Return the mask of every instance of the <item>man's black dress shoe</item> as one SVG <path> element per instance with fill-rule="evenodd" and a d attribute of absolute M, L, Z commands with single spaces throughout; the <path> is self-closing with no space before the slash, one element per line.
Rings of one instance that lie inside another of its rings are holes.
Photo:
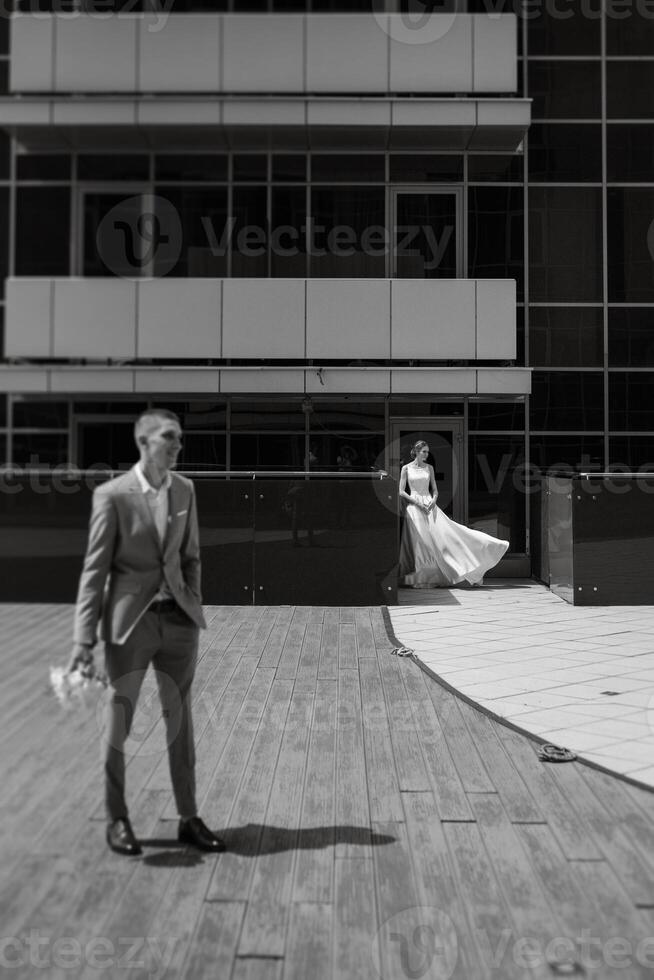
<path fill-rule="evenodd" d="M 178 839 L 180 842 L 192 845 L 202 850 L 216 853 L 224 851 L 226 848 L 225 842 L 210 831 L 199 817 L 195 816 L 186 820 L 180 820 L 178 834 Z"/>
<path fill-rule="evenodd" d="M 133 832 L 128 818 L 121 818 L 110 823 L 107 827 L 106 837 L 109 847 L 114 851 L 121 854 L 130 855 L 140 855 L 142 850 Z"/>

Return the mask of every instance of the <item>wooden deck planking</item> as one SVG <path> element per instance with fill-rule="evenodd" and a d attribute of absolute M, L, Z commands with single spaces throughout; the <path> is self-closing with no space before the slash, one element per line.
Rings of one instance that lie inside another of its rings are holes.
<path fill-rule="evenodd" d="M 116 946 L 129 934 L 144 937 L 143 966 L 130 975 L 246 980 L 321 980 L 401 976 L 400 938 L 413 956 L 416 928 L 430 929 L 456 980 L 551 976 L 548 966 L 521 967 L 517 940 L 527 935 L 544 948 L 552 937 L 577 937 L 585 926 L 604 940 L 623 935 L 635 943 L 651 935 L 654 917 L 649 893 L 654 821 L 653 795 L 581 766 L 547 767 L 538 761 L 532 744 L 460 702 L 407 659 L 395 658 L 378 608 L 244 607 L 210 608 L 194 688 L 198 788 L 202 816 L 228 840 L 229 853 L 215 857 L 176 846 L 177 829 L 158 710 L 148 712 L 126 775 L 133 823 L 146 848 L 143 860 L 122 859 L 105 848 L 96 719 L 64 717 L 41 685 L 53 649 L 66 649 L 71 619 L 69 606 L 54 621 L 48 610 L 32 617 L 32 632 L 13 632 L 27 654 L 13 692 L 24 692 L 30 723 L 11 702 L 12 717 L 21 719 L 8 735 L 20 758 L 5 756 L 0 764 L 10 786 L 8 834 L 0 849 L 8 860 L 0 878 L 0 906 L 5 934 L 26 935 L 34 928 L 51 942 L 73 936 L 84 944 L 100 934 Z M 9 642 L 0 652 L 0 679 L 11 684 L 14 649 Z M 97 976 L 97 970 L 55 968 L 46 973 L 54 978 Z M 4 606 L 0 635 L 12 636 Z M 111 980 L 125 971 L 108 969 L 103 974 Z M 619 976 L 638 977 L 637 964 Z"/>

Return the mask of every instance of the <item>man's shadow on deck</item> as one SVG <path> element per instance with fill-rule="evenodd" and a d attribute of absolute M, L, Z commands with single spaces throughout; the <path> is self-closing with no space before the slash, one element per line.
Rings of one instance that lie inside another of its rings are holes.
<path fill-rule="evenodd" d="M 325 848 L 337 844 L 349 844 L 363 846 L 379 846 L 394 843 L 397 839 L 392 835 L 376 833 L 367 828 L 347 825 L 304 828 L 287 828 L 258 824 L 248 824 L 243 826 L 222 829 L 216 831 L 226 844 L 226 852 L 248 857 L 278 853 L 291 850 L 308 850 Z M 144 858 L 145 863 L 164 866 L 185 865 L 190 863 L 187 856 L 181 852 L 184 846 L 175 839 L 153 838 L 140 840 L 145 848 L 157 847 L 163 850 Z"/>

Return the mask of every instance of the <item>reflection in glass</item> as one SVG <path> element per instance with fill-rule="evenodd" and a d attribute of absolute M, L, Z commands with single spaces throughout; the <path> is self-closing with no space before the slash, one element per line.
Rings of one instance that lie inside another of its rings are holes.
<path fill-rule="evenodd" d="M 527 14 L 528 40 L 528 49 L 530 54 L 573 56 L 578 55 L 600 55 L 601 47 L 601 7 L 600 0 L 570 0 L 563 10 L 556 5 L 542 4 L 535 8 L 531 8 Z"/>
<path fill-rule="evenodd" d="M 463 181 L 463 159 L 460 155 L 446 154 L 440 155 L 413 153 L 415 154 L 390 154 L 390 180 L 399 182 L 416 183 L 428 183 L 446 181 Z"/>
<path fill-rule="evenodd" d="M 271 204 L 272 210 L 270 250 L 271 276 L 276 277 L 305 277 L 307 273 L 306 234 L 306 221 L 307 215 L 305 187 L 273 186 L 271 190 Z"/>
<path fill-rule="evenodd" d="M 531 307 L 530 312 L 530 360 L 532 365 L 543 367 L 571 367 L 576 366 L 601 367 L 603 363 L 603 314 L 601 308 L 575 307 Z"/>
<path fill-rule="evenodd" d="M 283 401 L 273 400 L 262 402 L 254 402 L 250 399 L 242 401 L 235 399 L 231 402 L 231 429 L 291 431 L 304 432 L 305 422 L 301 401 Z"/>
<path fill-rule="evenodd" d="M 475 182 L 493 181 L 504 182 L 521 182 L 523 178 L 524 160 L 523 154 L 516 154 L 509 155 L 485 154 L 468 156 L 468 181 Z"/>
<path fill-rule="evenodd" d="M 525 427 L 525 401 L 514 401 L 510 402 L 498 401 L 474 401 L 470 400 L 468 411 L 468 424 L 470 430 L 506 430 L 523 431 Z"/>
<path fill-rule="evenodd" d="M 184 432 L 182 451 L 178 463 L 178 468 L 190 470 L 218 469 L 224 471 L 226 464 L 226 434 L 205 433 L 199 434 Z"/>
<path fill-rule="evenodd" d="M 654 188 L 616 188 L 608 189 L 608 264 L 609 302 L 654 302 Z"/>
<path fill-rule="evenodd" d="M 66 187 L 19 187 L 16 192 L 15 253 L 15 273 L 19 276 L 68 276 L 70 272 L 69 258 L 70 246 L 70 189 Z M 0 191 L 0 228 L 7 229 L 7 191 Z M 0 278 L 6 276 L 6 232 L 0 238 Z"/>
<path fill-rule="evenodd" d="M 617 372 L 609 374 L 609 429 L 614 430 L 654 430 L 654 404 L 652 397 L 654 382 L 654 372 Z"/>
<path fill-rule="evenodd" d="M 654 173 L 654 127 L 646 124 L 608 124 L 607 129 L 607 180 L 620 182 L 635 181 L 650 182 Z"/>
<path fill-rule="evenodd" d="M 61 180 L 71 180 L 71 156 L 67 154 L 23 154 L 16 157 L 16 171 L 18 180 L 56 181 Z"/>
<path fill-rule="evenodd" d="M 234 470 L 304 470 L 305 454 L 305 435 L 279 435 L 271 433 L 245 433 L 232 434 L 230 442 L 230 467 Z"/>
<path fill-rule="evenodd" d="M 384 277 L 386 268 L 385 221 L 385 187 L 354 187 L 340 186 L 335 188 L 313 187 L 311 194 L 311 233 L 309 237 L 310 261 L 310 275 L 320 277 L 345 277 L 349 278 Z"/>
<path fill-rule="evenodd" d="M 529 150 L 529 176 L 531 180 L 554 182 L 570 182 L 585 181 L 602 182 L 601 125 L 576 124 L 532 124 L 528 134 Z"/>
<path fill-rule="evenodd" d="M 315 182 L 373 182 L 385 180 L 385 157 L 383 153 L 373 154 L 318 154 L 314 153 L 311 157 L 311 180 Z"/>
<path fill-rule="evenodd" d="M 458 255 L 460 250 L 457 238 L 457 195 L 453 192 L 421 192 L 397 193 L 397 221 L 394 238 L 395 258 L 395 275 L 399 278 L 433 279 L 438 278 L 452 279 L 457 277 L 459 269 Z"/>
<path fill-rule="evenodd" d="M 609 364 L 613 366 L 630 367 L 654 367 L 654 308 L 644 307 L 631 308 L 609 307 L 608 332 L 609 356 Z"/>
<path fill-rule="evenodd" d="M 469 259 L 468 275 L 472 278 L 513 278 L 517 280 L 518 299 L 522 299 L 523 290 L 524 236 L 523 189 L 516 187 L 475 187 L 469 189 L 468 255 Z"/>
<path fill-rule="evenodd" d="M 609 441 L 609 467 L 636 471 L 641 470 L 649 472 L 654 471 L 654 441 L 651 436 L 610 436 Z"/>
<path fill-rule="evenodd" d="M 600 472 L 604 470 L 604 448 L 603 437 L 598 435 L 590 436 L 581 433 L 577 435 L 532 435 L 530 439 L 530 451 L 531 463 L 542 470 L 583 472 L 590 471 Z"/>
<path fill-rule="evenodd" d="M 530 403 L 531 428 L 535 430 L 601 430 L 604 426 L 603 399 L 603 375 L 599 372 L 534 372 L 532 376 L 532 391 Z"/>
<path fill-rule="evenodd" d="M 312 429 L 309 439 L 309 459 L 310 469 L 325 471 L 352 472 L 371 472 L 384 468 L 384 454 L 385 442 L 384 433 L 360 433 L 354 432 L 327 434 Z"/>
<path fill-rule="evenodd" d="M 607 118 L 645 119 L 654 117 L 654 61 L 625 61 L 615 62 L 607 61 Z"/>
<path fill-rule="evenodd" d="M 155 188 L 156 195 L 169 202 L 178 213 L 182 228 L 182 241 L 178 259 L 169 275 L 180 277 L 219 277 L 227 274 L 230 239 L 227 218 L 227 189 L 218 187 L 206 188 L 164 186 Z M 155 258 L 155 274 L 162 274 L 156 268 L 156 262 L 161 250 L 157 250 Z M 164 260 L 168 257 L 162 252 Z"/>
<path fill-rule="evenodd" d="M 149 159 L 147 155 L 139 154 L 108 154 L 80 154 L 77 159 L 77 176 L 79 180 L 147 180 L 149 176 Z"/>
<path fill-rule="evenodd" d="M 234 187 L 232 193 L 234 226 L 232 236 L 232 277 L 266 277 L 268 273 L 268 249 L 267 190 L 265 186 L 255 187 Z"/>
<path fill-rule="evenodd" d="M 524 471 L 525 451 L 524 436 L 502 436 L 470 435 L 468 449 L 469 495 L 468 523 L 470 527 L 510 541 L 510 552 L 521 552 L 525 550 L 525 529 L 526 525 L 524 485 L 525 475 Z"/>
<path fill-rule="evenodd" d="M 68 402 L 56 402 L 45 400 L 25 400 L 21 398 L 15 398 L 13 405 L 13 425 L 17 428 L 68 428 Z"/>
<path fill-rule="evenodd" d="M 650 7 L 646 4 L 630 4 L 625 11 L 629 16 L 607 16 L 606 21 L 607 45 L 607 54 L 622 56 L 634 55 L 651 56 L 654 49 L 654 21 Z"/>
<path fill-rule="evenodd" d="M 599 61 L 532 61 L 529 65 L 529 96 L 534 100 L 532 106 L 532 118 L 536 120 L 545 119 L 586 119 L 599 118 L 601 114 L 601 74 Z"/>
<path fill-rule="evenodd" d="M 51 468 L 68 460 L 68 434 L 37 434 L 15 433 L 13 439 L 13 447 L 11 463 L 16 466 L 38 468 Z"/>
<path fill-rule="evenodd" d="M 602 301 L 602 245 L 601 190 L 593 188 L 543 187 L 534 186 L 530 190 L 529 252 L 530 256 L 530 288 L 532 302 L 585 302 Z"/>
<path fill-rule="evenodd" d="M 162 181 L 226 181 L 228 176 L 228 159 L 226 155 L 216 154 L 190 153 L 192 154 L 156 154 L 155 159 L 155 179 Z"/>

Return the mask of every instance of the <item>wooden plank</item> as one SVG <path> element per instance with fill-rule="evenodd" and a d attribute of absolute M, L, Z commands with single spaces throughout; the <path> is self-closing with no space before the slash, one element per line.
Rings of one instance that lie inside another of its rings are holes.
<path fill-rule="evenodd" d="M 314 980 L 332 980 L 332 928 L 333 908 L 331 904 L 319 903 L 294 902 L 292 907 L 286 953 L 283 966 L 283 980 L 299 980 L 303 978 Z"/>
<path fill-rule="evenodd" d="M 362 714 L 369 804 L 372 821 L 402 821 L 404 816 L 396 767 L 389 727 L 387 709 L 376 659 L 364 659 L 359 662 Z"/>
<path fill-rule="evenodd" d="M 426 766 L 420 743 L 420 737 L 402 676 L 402 670 L 406 668 L 416 670 L 415 665 L 402 662 L 389 654 L 381 654 L 378 661 L 383 684 L 400 789 L 404 791 L 429 791 L 432 787 L 431 779 Z"/>
<path fill-rule="evenodd" d="M 426 677 L 425 682 L 428 692 L 436 711 L 439 722 L 460 777 L 463 786 L 466 792 L 484 793 L 493 792 L 494 787 L 476 745 L 473 741 L 463 719 L 458 700 L 431 678 Z"/>
<path fill-rule="evenodd" d="M 298 679 L 308 680 L 313 684 L 318 673 L 322 634 L 322 624 L 310 622 L 306 628 L 301 649 L 297 675 Z"/>
<path fill-rule="evenodd" d="M 440 944 L 448 955 L 448 962 L 454 958 L 453 954 L 458 946 L 457 962 L 450 976 L 464 980 L 484 975 L 477 947 L 469 935 L 464 909 L 456 884 L 453 861 L 449 851 L 433 794 L 422 792 L 404 792 L 402 796 L 406 818 L 407 836 L 411 853 L 419 903 L 424 908 L 430 907 L 447 915 L 454 929 L 454 934 L 445 929 L 446 935 L 440 935 Z M 427 924 L 432 928 L 436 927 L 436 934 L 443 931 L 443 925 L 447 925 L 440 916 Z"/>
<path fill-rule="evenodd" d="M 472 820 L 472 813 L 457 770 L 438 720 L 435 709 L 426 689 L 425 677 L 420 670 L 402 670 L 402 677 L 412 711 L 417 737 L 423 756 L 440 815 L 442 820 Z"/>
<path fill-rule="evenodd" d="M 246 914 L 238 949 L 238 956 L 283 956 L 287 920 L 290 909 L 294 862 L 296 852 L 311 719 L 313 706 L 313 694 L 294 692 L 291 699 L 280 750 L 274 773 L 261 841 L 252 879 Z"/>
<path fill-rule="evenodd" d="M 646 905 L 654 905 L 654 863 L 630 841 L 621 826 L 616 826 L 615 820 L 593 793 L 580 774 L 581 765 L 577 763 L 553 766 L 553 777 L 566 796 L 570 807 L 588 827 L 598 847 L 619 876 L 632 901 Z"/>
<path fill-rule="evenodd" d="M 341 624 L 355 624 L 356 607 L 352 607 L 340 606 L 339 620 Z"/>
<path fill-rule="evenodd" d="M 262 607 L 262 613 L 260 619 L 256 624 L 244 650 L 244 656 L 252 656 L 261 657 L 266 646 L 269 637 L 276 622 L 276 612 L 275 607 Z"/>
<path fill-rule="evenodd" d="M 256 719 L 256 732 L 246 764 L 236 740 L 233 744 L 235 751 L 230 761 L 233 786 L 237 775 L 240 781 L 229 818 L 230 828 L 225 836 L 228 849 L 220 858 L 208 892 L 208 898 L 212 900 L 247 900 L 253 869 L 252 856 L 258 853 L 268 801 L 292 693 L 293 681 L 274 679 L 262 716 Z"/>
<path fill-rule="evenodd" d="M 370 613 L 367 607 L 355 608 L 355 620 L 357 640 L 357 654 L 359 659 L 364 658 L 376 657 L 377 655 L 375 642 L 370 617 Z"/>
<path fill-rule="evenodd" d="M 310 609 L 308 621 L 311 624 L 322 624 L 324 620 L 325 611 L 325 607 L 317 606 L 311 606 Z"/>
<path fill-rule="evenodd" d="M 281 658 L 285 643 L 289 630 L 293 613 L 293 607 L 283 607 L 277 610 L 276 619 L 265 645 L 259 662 L 259 666 L 268 668 L 277 667 Z"/>
<path fill-rule="evenodd" d="M 302 607 L 296 607 L 286 636 L 277 669 L 277 678 L 291 679 L 295 677 L 298 668 L 302 646 L 307 625 L 308 615 L 308 610 Z"/>
<path fill-rule="evenodd" d="M 337 732 L 336 779 L 336 824 L 343 833 L 344 828 L 354 828 L 361 836 L 362 840 L 369 840 L 370 814 L 368 795 L 358 670 L 340 670 L 339 675 Z M 360 847 L 343 842 L 337 844 L 336 855 L 340 857 L 361 855 Z"/>
<path fill-rule="evenodd" d="M 476 745 L 483 748 L 484 763 L 492 777 L 492 782 L 501 799 L 510 820 L 514 822 L 544 823 L 544 818 L 516 768 L 511 762 L 497 733 L 495 724 L 481 712 L 464 702 L 458 702 L 460 711 Z"/>
<path fill-rule="evenodd" d="M 479 957 L 484 971 L 481 975 L 506 980 L 524 980 L 525 970 L 514 961 L 512 940 L 516 939 L 515 928 L 504 899 L 476 824 L 459 822 L 443 824 L 444 835 L 453 858 L 458 887 L 469 924 L 469 930 L 466 934 L 476 943 Z"/>
<path fill-rule="evenodd" d="M 280 980 L 282 972 L 282 961 L 278 959 L 262 958 L 237 958 L 235 961 L 234 971 L 232 975 L 232 980 Z M 212 977 L 220 975 L 212 973 Z"/>
<path fill-rule="evenodd" d="M 353 623 L 342 623 L 339 627 L 339 669 L 357 669 L 356 627 Z"/>
<path fill-rule="evenodd" d="M 244 903 L 233 901 L 205 903 L 202 908 L 197 927 L 182 976 L 191 980 L 196 980 L 203 977 L 228 978 L 232 975 L 235 953 L 245 908 Z"/>
<path fill-rule="evenodd" d="M 380 839 L 387 839 L 387 843 L 373 846 L 373 858 L 379 923 L 382 923 L 405 909 L 419 905 L 415 876 L 414 877 L 406 825 L 402 822 L 373 822 L 373 830 Z"/>
<path fill-rule="evenodd" d="M 596 797 L 612 816 L 614 820 L 619 821 L 623 833 L 642 854 L 645 861 L 649 861 L 654 853 L 654 813 L 650 814 L 640 806 L 628 791 L 625 783 L 607 774 L 586 766 L 580 766 L 579 771 L 580 775 L 594 793 Z"/>
<path fill-rule="evenodd" d="M 301 833 L 296 861 L 293 900 L 300 902 L 330 902 L 333 896 L 334 828 L 334 795 L 335 779 L 337 684 L 333 680 L 318 680 L 316 688 L 300 822 Z"/>
<path fill-rule="evenodd" d="M 534 743 L 524 736 L 509 729 L 498 728 L 498 732 L 514 765 L 518 767 L 522 778 L 536 804 L 547 820 L 564 853 L 569 860 L 598 860 L 603 857 L 585 822 L 580 821 L 566 797 L 558 787 L 551 775 L 552 766 L 539 761 Z"/>
<path fill-rule="evenodd" d="M 333 621 L 327 614 L 331 612 L 338 613 L 338 609 L 333 610 L 327 610 L 322 630 L 318 677 L 326 679 L 335 679 L 338 675 L 339 643 L 339 630 L 338 623 Z"/>
<path fill-rule="evenodd" d="M 334 980 L 380 980 L 373 961 L 374 949 L 378 949 L 377 940 L 378 918 L 376 913 L 373 865 L 371 858 L 348 858 L 337 858 L 335 865 L 334 942 L 334 963 L 333 974 Z"/>

